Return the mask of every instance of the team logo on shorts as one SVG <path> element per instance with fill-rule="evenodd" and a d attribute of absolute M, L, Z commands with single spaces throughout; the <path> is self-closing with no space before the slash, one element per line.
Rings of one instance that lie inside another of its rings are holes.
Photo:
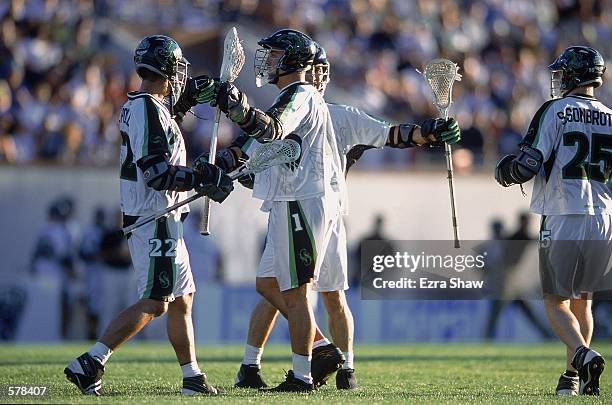
<path fill-rule="evenodd" d="M 304 266 L 310 266 L 312 263 L 312 256 L 310 252 L 306 249 L 302 249 L 299 253 L 299 257 L 301 261 Z"/>
<path fill-rule="evenodd" d="M 159 274 L 158 279 L 162 288 L 168 288 L 170 285 L 170 281 L 168 277 L 168 275 L 166 271 L 164 271 Z"/>

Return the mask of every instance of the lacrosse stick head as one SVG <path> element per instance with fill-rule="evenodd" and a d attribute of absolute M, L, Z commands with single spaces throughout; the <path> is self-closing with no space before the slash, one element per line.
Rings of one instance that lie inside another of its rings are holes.
<path fill-rule="evenodd" d="M 235 27 L 232 27 L 225 36 L 224 43 L 224 49 L 223 60 L 221 68 L 220 77 L 220 82 L 233 82 L 239 74 L 245 62 L 245 56 L 243 47 L 239 38 Z"/>
<path fill-rule="evenodd" d="M 452 102 L 452 88 L 455 81 L 460 81 L 461 76 L 458 72 L 458 65 L 448 59 L 438 58 L 427 63 L 423 71 L 423 75 L 432 90 L 434 99 L 434 103 L 440 114 L 447 118 L 449 109 Z"/>
<path fill-rule="evenodd" d="M 301 152 L 300 144 L 294 140 L 290 139 L 284 139 L 268 142 L 263 144 L 255 150 L 250 158 L 244 165 L 245 169 L 249 173 L 257 173 L 277 165 L 295 162 L 300 156 Z"/>

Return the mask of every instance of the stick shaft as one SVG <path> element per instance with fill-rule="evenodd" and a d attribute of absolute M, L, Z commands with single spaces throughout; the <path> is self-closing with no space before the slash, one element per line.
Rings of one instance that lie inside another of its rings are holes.
<path fill-rule="evenodd" d="M 454 177 L 452 157 L 452 149 L 449 144 L 445 143 L 445 156 L 447 168 L 447 176 L 449 185 L 449 189 L 451 208 L 451 216 L 453 228 L 454 238 L 454 248 L 460 248 L 460 243 L 459 230 L 456 212 L 456 205 L 454 189 Z M 449 119 L 448 118 L 448 106 L 445 110 L 440 111 L 445 120 Z"/>
<path fill-rule="evenodd" d="M 215 118 L 211 139 L 209 157 L 209 163 L 215 164 L 217 147 L 218 133 L 221 112 L 218 106 L 216 109 Z M 210 213 L 211 203 L 209 198 L 205 196 L 203 203 L 200 227 L 200 233 L 203 235 L 210 235 Z"/>

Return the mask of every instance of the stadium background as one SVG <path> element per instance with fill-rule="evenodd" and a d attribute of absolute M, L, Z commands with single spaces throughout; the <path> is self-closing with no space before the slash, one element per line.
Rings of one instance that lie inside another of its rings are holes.
<path fill-rule="evenodd" d="M 1 215 L 0 304 L 1 339 L 46 342 L 95 336 L 113 314 L 136 297 L 128 266 L 110 262 L 98 244 L 105 229 L 116 228 L 118 201 L 117 161 L 120 138 L 116 128 L 117 114 L 128 90 L 137 89 L 138 80 L 132 69 L 132 51 L 140 38 L 151 33 L 168 33 L 178 40 L 192 65 L 191 74 L 217 74 L 221 59 L 220 48 L 225 31 L 234 24 L 243 40 L 248 59 L 238 81 L 254 105 L 265 107 L 274 98 L 275 88 L 255 89 L 252 59 L 257 40 L 279 27 L 303 29 L 326 48 L 333 68 L 327 100 L 359 106 L 369 113 L 399 122 L 416 122 L 435 114 L 426 84 L 416 70 L 438 55 L 458 61 L 464 79 L 455 85 L 453 110 L 463 130 L 463 141 L 454 151 L 459 218 L 463 238 L 480 240 L 510 236 L 518 229 L 518 218 L 530 202 L 517 189 L 503 190 L 494 183 L 491 170 L 499 156 L 513 151 L 537 108 L 548 98 L 550 81 L 546 67 L 565 46 L 587 43 L 599 49 L 609 61 L 612 32 L 612 5 L 606 1 L 539 0 L 437 1 L 364 0 L 352 1 L 275 1 L 267 0 L 203 1 L 118 1 L 12 0 L 0 4 L 0 206 Z M 368 151 L 349 176 L 351 212 L 347 219 L 351 272 L 358 272 L 357 249 L 363 239 L 448 239 L 452 237 L 444 165 L 440 150 Z M 243 342 L 250 310 L 258 298 L 252 283 L 265 229 L 265 217 L 247 191 L 239 188 L 221 207 L 214 206 L 211 238 L 200 239 L 191 216 L 187 237 L 199 291 L 194 311 L 197 339 L 209 342 Z M 544 337 L 516 306 L 502 312 L 494 334 L 486 333 L 493 303 L 482 301 L 361 301 L 355 278 L 348 298 L 356 316 L 356 342 L 480 340 L 487 337 L 515 341 L 533 341 Z M 201 120 L 189 115 L 182 127 L 191 159 L 208 148 L 213 111 L 205 105 L 194 109 Z M 599 305 L 597 334 L 612 336 L 608 306 Z M 144 339 L 166 338 L 162 319 L 146 329 Z M 220 133 L 222 146 L 238 134 L 223 120 Z M 273 341 L 287 341 L 286 326 L 281 322 L 274 331 Z M 609 69 L 598 98 L 610 102 Z M 529 303 L 537 319 L 544 320 L 540 302 Z M 537 276 L 537 268 L 524 262 L 523 275 Z M 531 237 L 537 235 L 537 220 L 534 216 L 527 228 Z M 321 307 L 317 315 L 324 324 Z"/>

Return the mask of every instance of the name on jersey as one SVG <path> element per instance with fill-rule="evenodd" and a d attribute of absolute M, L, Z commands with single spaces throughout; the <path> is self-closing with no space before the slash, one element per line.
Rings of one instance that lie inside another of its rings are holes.
<path fill-rule="evenodd" d="M 603 126 L 612 126 L 612 114 L 596 110 L 592 110 L 584 108 L 574 107 L 566 107 L 565 110 L 557 113 L 558 118 L 563 121 L 563 124 L 570 122 L 578 122 Z"/>

